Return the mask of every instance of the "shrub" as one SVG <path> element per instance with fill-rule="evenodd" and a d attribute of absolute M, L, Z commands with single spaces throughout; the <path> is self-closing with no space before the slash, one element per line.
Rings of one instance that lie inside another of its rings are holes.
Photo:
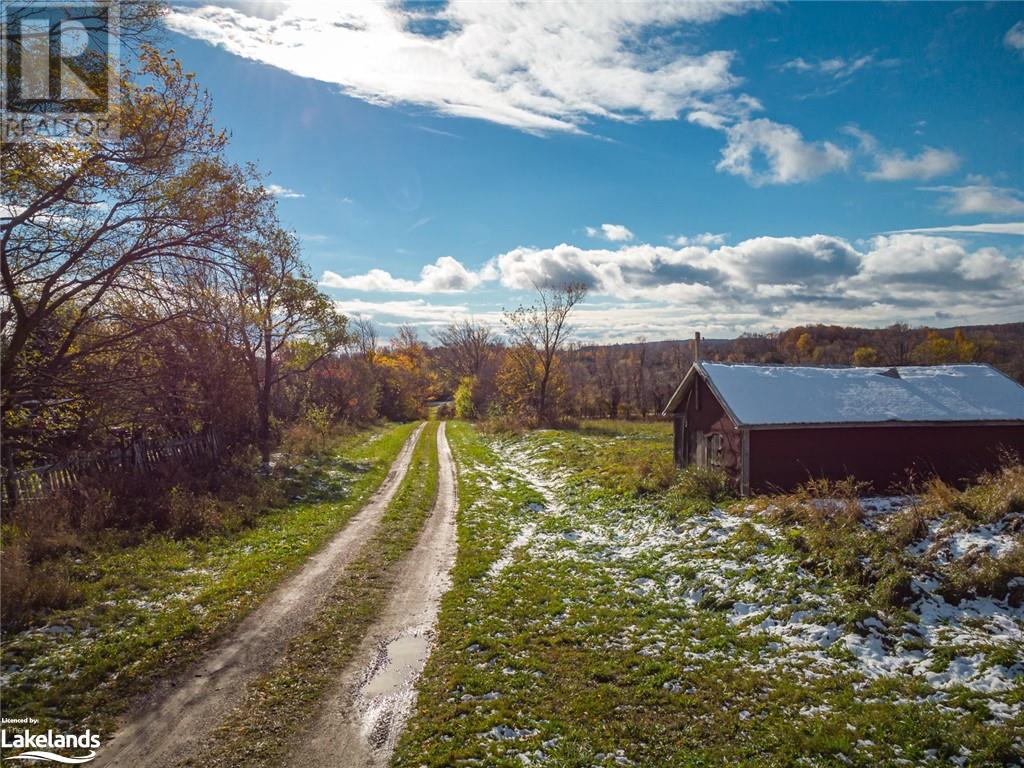
<path fill-rule="evenodd" d="M 282 432 L 280 448 L 283 453 L 295 456 L 313 456 L 326 453 L 330 450 L 333 438 L 346 431 L 346 427 L 335 423 L 331 416 L 331 409 L 326 406 L 308 406 L 300 420 L 287 426 Z"/>
<path fill-rule="evenodd" d="M 473 377 L 464 377 L 461 380 L 454 394 L 454 405 L 455 417 L 461 419 L 472 419 L 476 417 L 476 410 L 474 402 L 474 389 L 476 385 L 476 379 Z"/>
<path fill-rule="evenodd" d="M 164 502 L 165 516 L 165 526 L 175 537 L 184 538 L 205 531 L 228 531 L 238 527 L 241 519 L 236 506 L 220 502 L 211 495 L 203 493 L 198 494 L 175 485 L 168 493 Z"/>
<path fill-rule="evenodd" d="M 929 507 L 912 501 L 908 506 L 893 514 L 885 530 L 892 547 L 901 549 L 925 537 L 928 533 Z"/>
<path fill-rule="evenodd" d="M 18 547 L 30 564 L 57 557 L 69 552 L 80 551 L 84 534 L 99 527 L 97 521 L 105 522 L 110 513 L 110 496 L 103 496 L 88 488 L 80 492 L 76 490 L 63 491 L 45 499 L 25 501 L 10 511 L 11 531 Z M 83 522 L 96 527 L 87 529 Z"/>
<path fill-rule="evenodd" d="M 485 421 L 481 422 L 479 426 L 482 432 L 490 434 L 523 435 L 530 427 L 529 422 L 522 416 L 504 413 L 492 412 Z"/>
<path fill-rule="evenodd" d="M 678 490 L 685 496 L 703 499 L 713 502 L 723 501 L 731 497 L 734 493 L 733 485 L 726 473 L 718 469 L 690 466 L 683 470 L 677 485 Z"/>

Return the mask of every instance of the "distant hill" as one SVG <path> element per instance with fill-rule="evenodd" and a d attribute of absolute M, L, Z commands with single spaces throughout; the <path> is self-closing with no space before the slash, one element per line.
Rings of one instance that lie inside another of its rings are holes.
<path fill-rule="evenodd" d="M 988 362 L 1024 384 L 1024 322 L 1013 323 L 935 328 L 923 327 L 915 328 L 902 324 L 877 329 L 821 324 L 794 327 L 780 332 L 745 334 L 733 339 L 702 339 L 702 357 L 708 360 L 736 362 L 783 363 L 904 365 L 964 362 Z M 691 337 L 674 340 L 622 343 L 607 345 L 581 345 L 579 349 L 584 354 L 601 347 L 629 354 L 643 347 L 654 358 L 690 353 Z"/>

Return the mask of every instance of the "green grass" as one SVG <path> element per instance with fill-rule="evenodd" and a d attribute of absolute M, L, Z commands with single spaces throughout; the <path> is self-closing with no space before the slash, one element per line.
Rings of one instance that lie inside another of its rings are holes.
<path fill-rule="evenodd" d="M 605 489 L 627 494 L 648 493 L 662 491 L 671 486 L 677 475 L 672 460 L 672 424 L 667 422 L 584 421 L 577 430 L 545 430 L 534 434 L 534 438 L 547 447 L 548 454 L 555 465 L 571 466 L 579 482 L 592 482 Z"/>
<path fill-rule="evenodd" d="M 305 498 L 259 516 L 251 527 L 226 535 L 180 539 L 156 534 L 129 548 L 110 546 L 66 562 L 67 570 L 81 593 L 76 607 L 48 615 L 44 624 L 3 638 L 3 708 L 5 717 L 39 717 L 44 727 L 66 725 L 105 730 L 132 699 L 158 677 L 172 673 L 193 660 L 239 622 L 279 582 L 349 520 L 381 482 L 415 424 L 374 428 L 348 436 L 322 466 L 308 467 L 295 482 L 296 494 Z"/>
<path fill-rule="evenodd" d="M 220 725 L 205 745 L 196 750 L 203 757 L 185 760 L 182 764 L 207 768 L 231 768 L 242 765 L 252 768 L 278 766 L 293 742 L 313 720 L 318 702 L 342 671 L 380 611 L 397 580 L 397 563 L 414 545 L 436 499 L 438 477 L 437 422 L 429 422 L 420 440 L 407 475 L 373 536 L 364 545 L 358 558 L 346 569 L 302 634 L 293 639 L 276 667 L 254 685 L 245 699 Z"/>
<path fill-rule="evenodd" d="M 954 686 L 935 699 L 936 689 L 919 675 L 867 678 L 846 642 L 832 642 L 826 650 L 807 644 L 789 646 L 755 627 L 766 616 L 784 624 L 801 610 L 847 639 L 869 633 L 859 621 L 880 618 L 888 624 L 889 653 L 916 651 L 941 666 L 976 651 L 969 643 L 922 639 L 909 633 L 918 618 L 892 604 L 900 591 L 900 571 L 893 566 L 871 584 L 862 582 L 871 565 L 856 559 L 883 557 L 876 538 L 841 517 L 828 543 L 828 519 L 790 518 L 741 503 L 717 512 L 707 500 L 682 495 L 677 474 L 665 487 L 630 479 L 624 467 L 653 466 L 671 456 L 670 439 L 664 425 L 585 425 L 579 430 L 542 430 L 522 436 L 485 437 L 466 424 L 452 424 L 449 433 L 460 470 L 459 552 L 452 589 L 442 603 L 439 640 L 421 680 L 418 706 L 394 757 L 396 767 L 475 765 L 502 768 L 530 763 L 551 766 L 653 766 L 928 765 L 962 757 L 972 766 L 1005 765 L 1024 748 L 1024 717 L 995 721 L 990 706 L 1021 701 L 1024 684 L 991 695 Z M 1019 661 L 1022 645 L 993 641 L 977 648 L 989 666 Z M 536 526 L 531 542 L 514 552 L 507 567 L 495 578 L 488 571 L 528 522 Z M 547 509 L 534 508 L 547 486 Z"/>

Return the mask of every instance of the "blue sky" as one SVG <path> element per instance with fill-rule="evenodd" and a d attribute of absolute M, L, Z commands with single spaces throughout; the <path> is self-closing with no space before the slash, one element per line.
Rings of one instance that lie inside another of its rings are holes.
<path fill-rule="evenodd" d="M 592 287 L 577 323 L 579 336 L 609 340 L 685 337 L 696 327 L 718 337 L 812 322 L 940 324 L 1024 321 L 1024 3 L 584 4 L 432 3 L 428 4 L 232 3 L 178 7 L 168 20 L 170 44 L 213 96 L 217 121 L 232 132 L 231 156 L 257 161 L 279 193 L 281 217 L 302 238 L 305 258 L 342 311 L 373 317 L 386 331 L 405 321 L 426 330 L 462 315 L 497 324 L 502 309 L 530 299 L 531 285 L 578 278 Z"/>

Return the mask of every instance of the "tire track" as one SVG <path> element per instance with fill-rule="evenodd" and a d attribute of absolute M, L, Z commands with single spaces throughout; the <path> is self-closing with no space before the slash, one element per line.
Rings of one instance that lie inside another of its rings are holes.
<path fill-rule="evenodd" d="M 450 573 L 457 552 L 456 525 L 457 496 L 454 467 L 443 421 L 437 433 L 439 473 L 437 499 L 418 541 L 399 566 L 400 578 L 383 612 L 366 636 L 332 692 L 328 693 L 310 730 L 299 737 L 285 765 L 291 768 L 356 768 L 386 766 L 416 701 L 415 684 L 432 650 L 440 600 L 451 585 Z"/>
<path fill-rule="evenodd" d="M 112 738 L 101 749 L 94 766 L 158 768 L 180 760 L 213 731 L 227 713 L 243 699 L 248 685 L 273 667 L 289 641 L 306 624 L 325 595 L 372 534 L 406 475 L 414 450 L 426 423 L 414 430 L 396 458 L 382 484 L 355 516 L 297 572 L 271 593 L 239 626 L 193 667 L 178 676 L 158 684 Z"/>

